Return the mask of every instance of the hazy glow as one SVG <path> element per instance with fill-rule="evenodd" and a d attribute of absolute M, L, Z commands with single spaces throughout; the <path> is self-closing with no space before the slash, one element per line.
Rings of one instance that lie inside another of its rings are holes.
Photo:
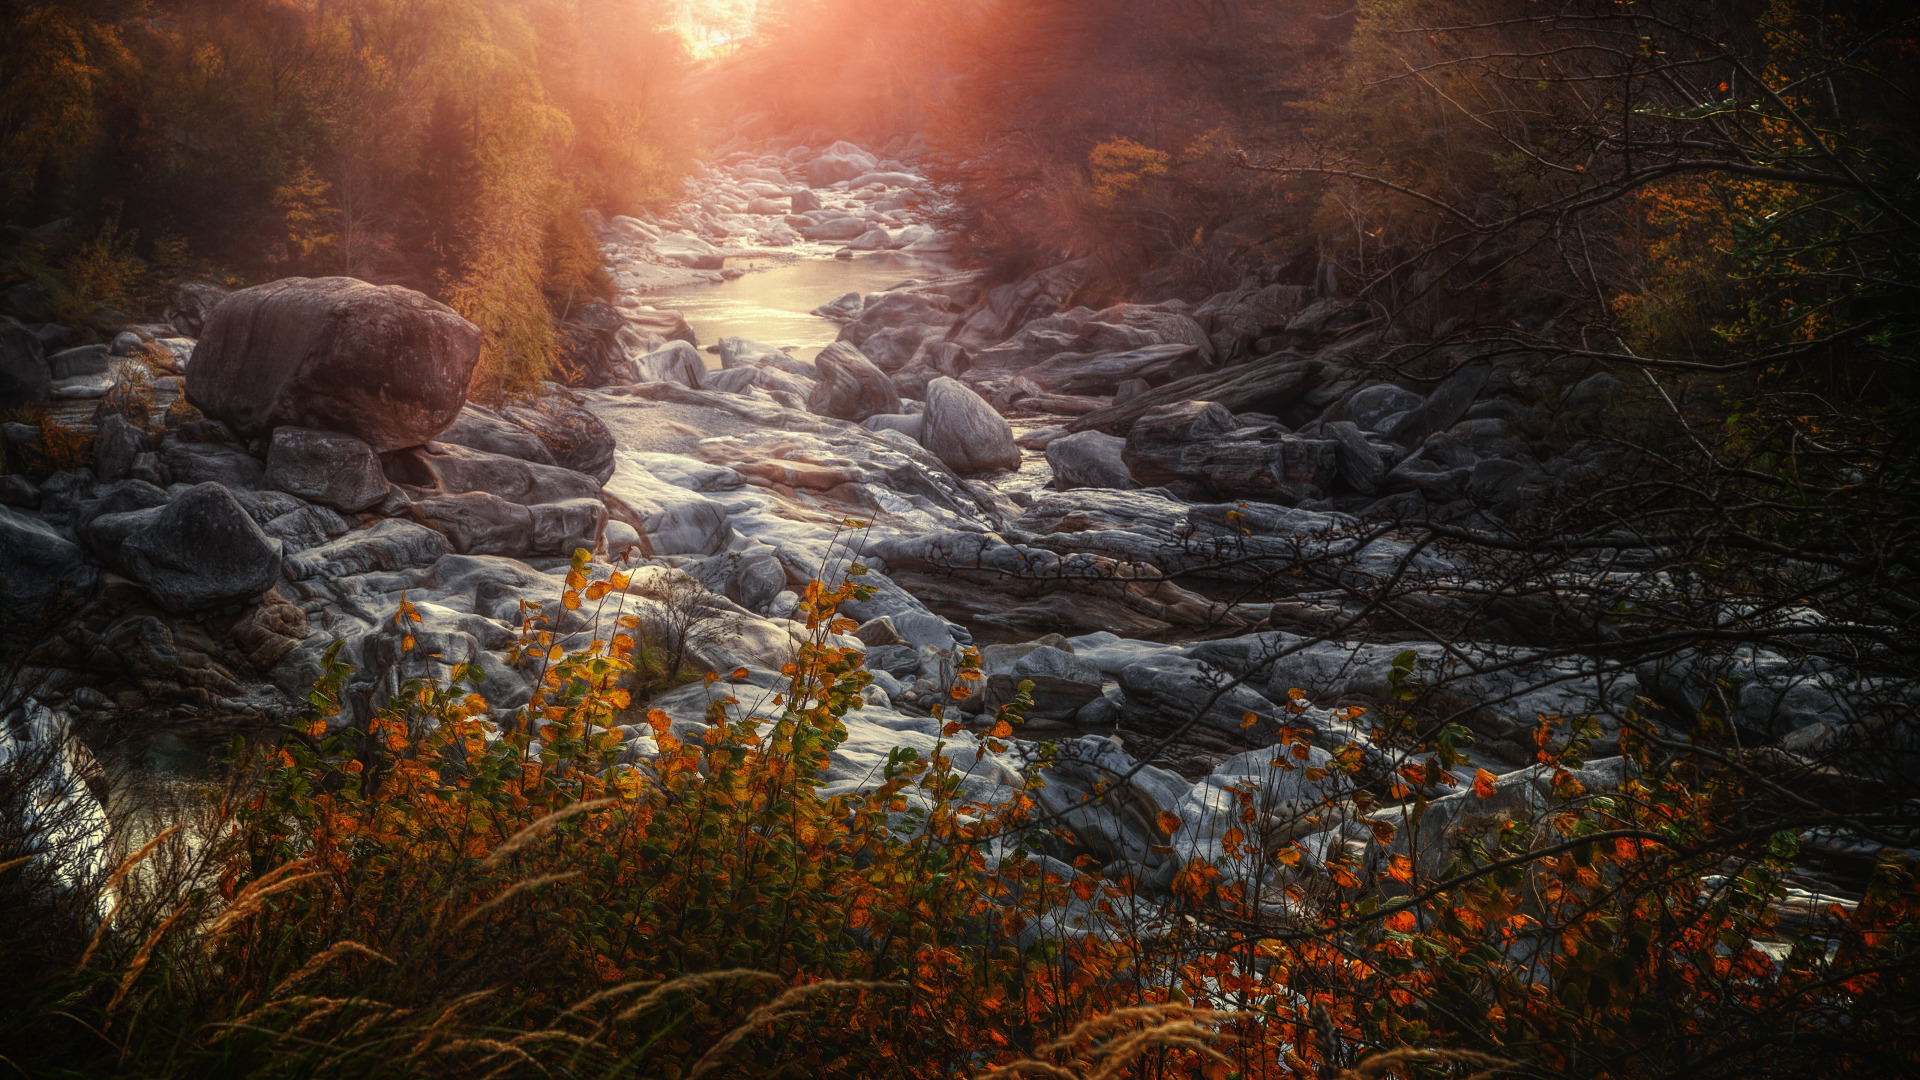
<path fill-rule="evenodd" d="M 731 47 L 752 36 L 760 0 L 674 0 L 670 6 L 672 27 L 686 40 L 695 57 L 706 57 L 726 52 Z"/>

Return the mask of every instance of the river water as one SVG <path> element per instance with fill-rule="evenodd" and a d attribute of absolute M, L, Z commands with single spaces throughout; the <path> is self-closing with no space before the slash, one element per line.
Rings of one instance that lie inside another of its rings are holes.
<path fill-rule="evenodd" d="M 646 294 L 642 300 L 658 308 L 678 310 L 694 330 L 703 349 L 725 336 L 738 336 L 778 347 L 793 346 L 796 355 L 809 360 L 837 337 L 840 325 L 809 313 L 813 309 L 847 292 L 878 292 L 912 279 L 923 279 L 949 272 L 951 265 L 935 258 L 892 252 L 874 252 L 839 260 L 828 255 L 789 261 L 728 259 L 728 265 L 748 270 L 743 277 L 719 284 L 687 286 Z M 708 366 L 718 368 L 718 357 L 708 354 Z"/>

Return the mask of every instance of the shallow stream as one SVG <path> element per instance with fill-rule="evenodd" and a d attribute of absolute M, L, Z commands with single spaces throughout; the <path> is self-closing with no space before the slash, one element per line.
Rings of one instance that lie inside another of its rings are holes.
<path fill-rule="evenodd" d="M 836 338 L 840 325 L 809 312 L 846 292 L 875 293 L 911 279 L 923 279 L 947 272 L 951 265 L 935 258 L 891 252 L 873 252 L 842 260 L 828 255 L 788 261 L 728 259 L 728 265 L 749 271 L 742 277 L 728 282 L 687 286 L 645 294 L 643 301 L 658 308 L 678 310 L 693 328 L 703 349 L 722 337 L 736 336 L 778 347 L 795 346 L 795 354 L 809 360 Z M 718 368 L 718 357 L 707 353 L 708 366 Z"/>

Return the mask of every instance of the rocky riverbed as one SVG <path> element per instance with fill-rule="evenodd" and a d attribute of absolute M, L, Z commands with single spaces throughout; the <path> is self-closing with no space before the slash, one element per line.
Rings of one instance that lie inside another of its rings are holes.
<path fill-rule="evenodd" d="M 361 718 L 408 678 L 479 664 L 493 706 L 510 711 L 532 693 L 525 667 L 508 658 L 526 603 L 554 604 L 576 547 L 631 570 L 652 596 L 642 615 L 679 638 L 700 669 L 745 674 L 716 686 L 696 682 L 637 705 L 623 733 L 635 768 L 655 751 L 642 711 L 664 709 L 681 736 L 703 727 L 709 698 L 724 691 L 765 712 L 803 628 L 792 620 L 798 589 L 861 561 L 874 595 L 846 607 L 874 680 L 827 777 L 834 791 L 874 784 L 895 747 L 932 752 L 956 671 L 976 649 L 984 677 L 973 715 L 1032 683 L 1027 724 L 998 752 L 980 748 L 965 762 L 974 794 L 991 802 L 1044 778 L 1041 797 L 1108 872 L 1157 881 L 1179 855 L 1217 856 L 1239 791 L 1257 791 L 1263 814 L 1319 804 L 1349 808 L 1288 829 L 1320 853 L 1393 854 L 1376 792 L 1405 762 L 1376 744 L 1367 715 L 1404 700 L 1471 733 L 1466 769 L 1497 776 L 1494 808 L 1529 812 L 1564 796 L 1534 759 L 1539 717 L 1589 724 L 1594 764 L 1578 776 L 1595 792 L 1625 775 L 1614 744 L 1624 716 L 1670 725 L 1718 694 L 1732 723 L 1793 753 L 1854 731 L 1849 675 L 1753 649 L 1625 665 L 1579 647 L 1561 599 L 1605 595 L 1617 604 L 1662 587 L 1633 551 L 1602 548 L 1554 564 L 1554 591 L 1497 604 L 1499 568 L 1438 540 L 1431 527 L 1486 534 L 1621 467 L 1621 449 L 1603 437 L 1619 383 L 1611 374 L 1454 349 L 1391 372 L 1375 363 L 1392 330 L 1296 268 L 1266 267 L 1214 296 L 1088 308 L 1075 300 L 1089 269 L 1069 262 L 1005 284 L 958 272 L 818 300 L 838 339 L 806 359 L 782 341 L 701 340 L 660 291 L 744 273 L 738 262 L 946 250 L 922 216 L 936 200 L 904 144 L 878 154 L 839 144 L 735 151 L 703 167 L 680 206 L 652 217 L 595 220 L 619 297 L 570 309 L 567 384 L 495 411 L 464 400 L 478 331 L 425 296 L 342 279 L 289 279 L 226 296 L 210 286 L 182 289 L 164 323 L 132 325 L 108 344 L 59 349 L 59 327 L 0 324 L 6 394 L 48 403 L 41 424 L 9 423 L 0 492 L 0 598 L 33 649 L 11 700 L 6 746 L 64 741 L 69 730 L 252 730 L 293 716 L 333 642 L 355 669 L 340 724 Z M 55 459 L 62 430 L 93 438 L 91 462 L 28 480 L 26 470 Z M 1270 768 L 1280 727 L 1305 731 L 1309 769 L 1281 774 Z M 1311 768 L 1354 746 L 1368 759 L 1356 779 Z M 422 618 L 395 625 L 403 596 Z"/>

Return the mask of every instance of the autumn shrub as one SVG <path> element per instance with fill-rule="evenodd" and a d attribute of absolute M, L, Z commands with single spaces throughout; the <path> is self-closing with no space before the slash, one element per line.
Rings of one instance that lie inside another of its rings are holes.
<path fill-rule="evenodd" d="M 0 1052 L 29 1074 L 345 1075 L 724 1074 L 1158 1076 L 1438 1075 L 1489 1067 L 1578 1076 L 1798 1075 L 1821 1063 L 1858 1075 L 1893 1074 L 1914 1049 L 1920 881 L 1896 853 L 1885 854 L 1855 905 L 1785 905 L 1798 838 L 1811 820 L 1761 814 L 1779 796 L 1750 774 L 1677 749 L 1661 729 L 1630 720 L 1624 763 L 1588 765 L 1591 724 L 1541 720 L 1537 767 L 1519 786 L 1466 765 L 1463 728 L 1428 729 L 1393 708 L 1342 713 L 1357 737 L 1329 752 L 1314 745 L 1302 698 L 1247 725 L 1272 733 L 1271 771 L 1325 787 L 1327 796 L 1272 807 L 1253 783 L 1225 790 L 1217 857 L 1175 860 L 1165 892 L 1127 874 L 1102 874 L 1077 806 L 1047 808 L 1037 773 L 988 774 L 1021 721 L 1024 693 L 973 727 L 952 720 L 933 754 L 899 750 L 861 787 L 824 780 L 868 679 L 837 605 L 865 594 L 857 564 L 807 588 L 799 614 L 809 634 L 776 687 L 756 687 L 748 670 L 706 676 L 715 699 L 698 734 L 658 711 L 632 726 L 630 680 L 647 647 L 629 573 L 594 566 L 578 552 L 557 605 L 529 611 L 515 660 L 538 686 L 525 708 L 498 714 L 471 665 L 404 683 L 360 725 L 339 726 L 348 669 L 331 652 L 304 716 L 272 747 L 234 749 L 232 779 L 165 817 L 125 828 L 118 852 L 55 889 L 50 852 L 0 829 L 0 877 L 11 908 L 41 933 L 0 938 L 37 976 L 0 990 Z M 435 670 L 404 601 L 382 638 L 416 670 Z M 1167 855 L 1189 821 L 1156 821 Z M 0 795 L 34 791 L 1 769 Z"/>

